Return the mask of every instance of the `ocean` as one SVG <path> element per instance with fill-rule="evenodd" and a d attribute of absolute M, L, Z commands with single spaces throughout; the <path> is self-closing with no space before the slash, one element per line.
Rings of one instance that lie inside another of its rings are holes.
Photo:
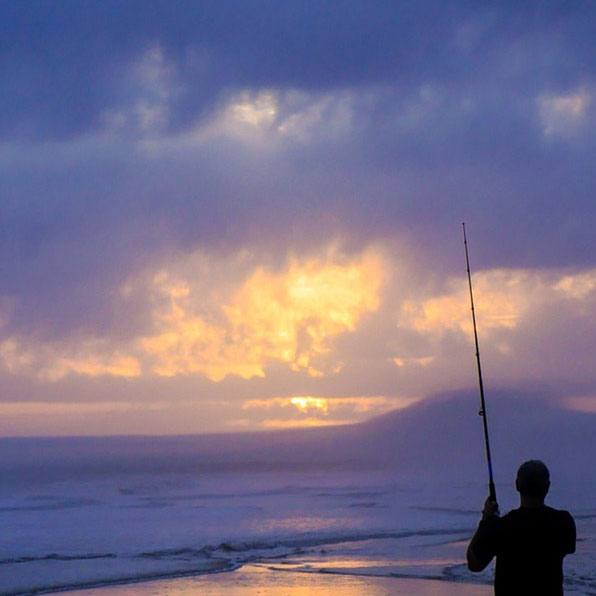
<path fill-rule="evenodd" d="M 465 567 L 465 549 L 479 518 L 485 491 L 481 478 L 452 480 L 434 478 L 423 470 L 396 471 L 389 466 L 365 466 L 357 462 L 329 463 L 323 453 L 306 464 L 297 459 L 287 466 L 254 449 L 245 457 L 226 455 L 226 464 L 207 465 L 195 453 L 205 451 L 210 439 L 113 437 L 97 439 L 0 439 L 0 520 L 0 596 L 14 596 L 193 574 L 226 573 L 249 563 L 265 563 L 270 569 L 412 578 L 433 578 L 451 582 L 491 584 L 492 568 L 473 575 Z M 596 595 L 596 506 L 588 487 L 554 491 L 549 504 L 572 511 L 578 527 L 578 552 L 565 560 L 566 593 Z M 497 485 L 503 511 L 516 506 L 516 495 L 509 485 Z"/>

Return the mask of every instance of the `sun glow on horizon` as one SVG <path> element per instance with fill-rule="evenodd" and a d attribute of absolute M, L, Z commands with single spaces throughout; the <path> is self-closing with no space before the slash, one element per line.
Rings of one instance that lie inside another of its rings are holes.
<path fill-rule="evenodd" d="M 290 398 L 290 403 L 296 407 L 300 412 L 305 413 L 312 409 L 318 409 L 324 414 L 328 414 L 328 401 L 324 398 L 319 398 L 307 396 L 301 396 L 299 397 L 294 397 Z"/>
<path fill-rule="evenodd" d="M 242 406 L 243 410 L 260 411 L 260 426 L 264 428 L 286 428 L 310 426 L 324 426 L 350 424 L 361 422 L 372 417 L 384 414 L 392 410 L 405 408 L 419 401 L 419 397 L 392 396 L 360 396 L 338 397 L 293 396 L 246 400 Z M 249 420 L 235 420 L 235 426 L 248 426 Z"/>

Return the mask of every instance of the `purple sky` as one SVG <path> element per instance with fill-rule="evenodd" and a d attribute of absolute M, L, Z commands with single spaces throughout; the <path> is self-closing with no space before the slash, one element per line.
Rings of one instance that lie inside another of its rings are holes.
<path fill-rule="evenodd" d="M 596 6 L 592 1 L 482 2 L 252 2 L 24 0 L 0 3 L 0 206 L 2 270 L 0 293 L 0 435 L 50 434 L 173 433 L 250 429 L 357 421 L 442 391 L 470 388 L 476 384 L 460 222 L 467 221 L 487 390 L 498 387 L 557 400 L 575 409 L 596 410 L 596 378 L 593 355 L 596 344 L 596 169 Z"/>

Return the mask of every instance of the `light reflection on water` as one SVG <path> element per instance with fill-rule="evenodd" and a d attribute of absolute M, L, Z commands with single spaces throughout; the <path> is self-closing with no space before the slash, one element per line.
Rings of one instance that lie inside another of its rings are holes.
<path fill-rule="evenodd" d="M 280 596 L 487 596 L 492 595 L 492 587 L 488 586 L 460 584 L 434 580 L 385 578 L 337 575 L 318 573 L 275 572 L 258 566 L 248 566 L 235 572 L 195 577 L 166 580 L 106 588 L 70 592 L 70 596 L 197 596 Z"/>
<path fill-rule="evenodd" d="M 303 532 L 327 530 L 350 527 L 344 519 L 326 516 L 302 515 L 294 517 L 289 517 L 252 520 L 246 523 L 246 527 L 252 530 L 256 530 L 268 532 L 277 532 L 289 530 L 296 532 Z"/>

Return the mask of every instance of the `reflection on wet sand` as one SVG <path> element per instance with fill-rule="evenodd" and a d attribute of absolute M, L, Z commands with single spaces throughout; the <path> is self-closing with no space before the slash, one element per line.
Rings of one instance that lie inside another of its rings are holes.
<path fill-rule="evenodd" d="M 250 565 L 232 572 L 156 581 L 70 592 L 68 596 L 270 596 L 468 596 L 488 596 L 492 594 L 492 586 L 467 584 L 435 580 L 356 576 L 321 573 L 305 573 L 286 571 L 274 571 L 258 565 Z"/>

